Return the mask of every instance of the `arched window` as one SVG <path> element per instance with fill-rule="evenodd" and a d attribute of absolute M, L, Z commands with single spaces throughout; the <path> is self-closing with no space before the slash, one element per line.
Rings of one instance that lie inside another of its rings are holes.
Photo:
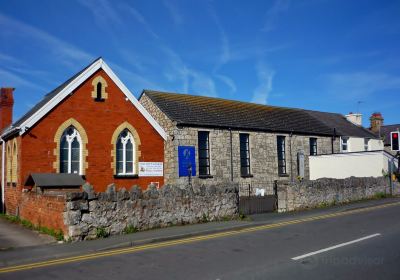
<path fill-rule="evenodd" d="M 93 97 L 95 101 L 104 101 L 108 98 L 108 94 L 107 90 L 106 90 L 108 86 L 106 81 L 101 75 L 97 76 L 92 80 L 92 83 L 93 89 L 91 93 L 92 99 Z"/>
<path fill-rule="evenodd" d="M 124 129 L 119 135 L 116 144 L 116 171 L 118 175 L 136 174 L 136 166 L 134 163 L 134 159 L 136 158 L 134 146 L 135 146 L 134 139 L 131 133 L 128 129 Z"/>
<path fill-rule="evenodd" d="M 60 173 L 71 173 L 82 174 L 82 166 L 81 162 L 82 156 L 82 141 L 81 137 L 79 133 L 74 126 L 69 126 L 64 132 L 61 137 L 60 146 Z"/>
<path fill-rule="evenodd" d="M 18 166 L 17 157 L 17 144 L 15 139 L 14 138 L 13 149 L 12 156 L 11 173 L 11 180 L 13 183 L 17 183 L 17 170 Z"/>
<path fill-rule="evenodd" d="M 97 93 L 96 98 L 97 100 L 101 100 L 102 98 L 102 83 L 100 82 L 98 82 L 96 88 Z"/>
<path fill-rule="evenodd" d="M 7 142 L 7 154 L 6 171 L 7 169 L 6 179 L 7 183 L 11 183 L 12 181 L 12 161 L 11 146 L 10 142 Z"/>

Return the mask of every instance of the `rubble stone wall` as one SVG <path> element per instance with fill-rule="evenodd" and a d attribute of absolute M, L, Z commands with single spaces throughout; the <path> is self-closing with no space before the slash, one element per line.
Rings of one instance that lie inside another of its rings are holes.
<path fill-rule="evenodd" d="M 66 207 L 64 213 L 64 222 L 66 226 L 65 238 L 69 238 L 75 241 L 96 238 L 100 234 L 113 235 L 134 230 L 144 230 L 175 225 L 190 224 L 236 217 L 238 213 L 238 197 L 234 187 L 212 186 L 203 186 L 194 189 L 188 186 L 180 187 L 167 185 L 159 189 L 152 185 L 145 191 L 135 185 L 130 191 L 123 189 L 116 191 L 116 187 L 112 183 L 104 193 L 95 193 L 90 185 L 85 185 L 81 193 L 67 193 L 66 198 Z"/>
<path fill-rule="evenodd" d="M 353 177 L 343 179 L 336 179 L 324 178 L 316 180 L 306 180 L 299 182 L 280 181 L 278 184 L 278 211 L 282 212 L 298 210 L 307 208 L 311 208 L 338 203 L 343 203 L 371 198 L 379 194 L 390 195 L 390 182 L 388 178 L 384 177 L 365 177 L 361 178 Z M 400 184 L 397 182 L 393 184 L 393 195 L 400 195 Z"/>

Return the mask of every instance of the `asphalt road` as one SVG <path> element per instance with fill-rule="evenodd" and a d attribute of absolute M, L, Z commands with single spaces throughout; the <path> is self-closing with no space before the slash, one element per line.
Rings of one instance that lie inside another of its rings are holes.
<path fill-rule="evenodd" d="M 158 247 L 155 243 L 151 249 L 132 251 L 99 258 L 49 266 L 0 274 L 0 279 L 153 279 L 350 279 L 400 279 L 400 205 L 351 214 L 264 229 L 244 231 L 222 237 L 197 239 L 192 242 L 181 243 L 177 240 L 171 245 Z M 301 257 L 314 252 L 312 256 Z M 297 257 L 301 259 L 292 260 Z"/>

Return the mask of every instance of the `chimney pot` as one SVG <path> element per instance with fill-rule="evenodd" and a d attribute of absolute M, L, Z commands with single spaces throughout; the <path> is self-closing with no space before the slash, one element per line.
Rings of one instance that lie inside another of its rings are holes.
<path fill-rule="evenodd" d="M 380 129 L 383 124 L 384 119 L 383 118 L 381 113 L 379 112 L 375 112 L 371 115 L 370 120 L 370 130 L 375 133 L 379 133 L 380 135 Z"/>
<path fill-rule="evenodd" d="M 345 115 L 346 119 L 352 123 L 359 126 L 362 126 L 362 114 L 360 113 L 353 113 L 351 112 L 347 115 Z"/>
<path fill-rule="evenodd" d="M 0 88 L 0 131 L 1 131 L 8 126 L 12 124 L 13 106 L 14 104 L 13 93 L 15 89 L 7 87 L 8 88 L 2 87 L 4 88 Z"/>

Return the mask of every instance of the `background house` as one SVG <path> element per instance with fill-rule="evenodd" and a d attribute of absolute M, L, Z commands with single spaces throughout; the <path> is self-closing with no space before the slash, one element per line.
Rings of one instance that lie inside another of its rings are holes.
<path fill-rule="evenodd" d="M 312 180 L 326 177 L 331 178 L 345 178 L 353 176 L 356 177 L 378 177 L 389 174 L 393 170 L 397 169 L 398 161 L 394 156 L 396 153 L 390 150 L 390 132 L 396 129 L 397 125 L 383 126 L 383 118 L 381 113 L 373 113 L 370 119 L 370 130 L 378 139 L 351 137 L 341 137 L 341 148 L 343 153 L 338 154 L 314 156 L 310 157 L 310 178 Z M 349 113 L 346 117 L 349 121 L 361 127 L 362 121 L 362 115 L 357 113 Z"/>
<path fill-rule="evenodd" d="M 74 174 L 69 177 L 81 176 L 94 187 L 95 191 L 104 191 L 109 183 L 115 183 L 119 187 L 129 188 L 136 184 L 145 189 L 152 182 L 163 185 L 164 140 L 166 136 L 164 131 L 146 111 L 101 58 L 99 58 L 48 94 L 26 114 L 12 124 L 13 88 L 2 88 L 0 98 L 0 117 L 3 160 L 1 182 L 7 213 L 18 214 L 22 190 L 32 186 L 24 185 L 31 173 L 40 174 L 55 173 Z M 54 176 L 33 176 L 33 178 L 43 178 L 57 183 L 59 188 L 69 184 L 68 180 L 69 176 L 62 176 L 63 180 L 54 180 Z"/>
<path fill-rule="evenodd" d="M 295 179 L 299 177 L 309 178 L 309 156 L 344 152 L 342 139 L 368 140 L 379 146 L 379 140 L 376 135 L 365 129 L 348 121 L 340 114 L 320 112 L 300 109 L 269 106 L 222 99 L 182 94 L 145 90 L 139 98 L 140 102 L 166 131 L 168 138 L 165 143 L 165 179 L 167 183 L 186 184 L 190 178 L 186 175 L 191 174 L 190 180 L 195 184 L 213 184 L 233 182 L 237 183 L 245 190 L 249 184 L 253 188 L 265 189 L 268 193 L 272 193 L 275 180 Z M 191 172 L 184 172 L 184 155 L 180 153 L 184 149 L 188 149 L 187 155 L 192 153 Z M 351 141 L 346 151 L 351 151 Z"/>
<path fill-rule="evenodd" d="M 381 113 L 380 112 L 376 112 L 371 115 L 370 120 L 370 130 L 377 135 L 383 140 L 384 144 L 384 150 L 393 155 L 396 155 L 396 152 L 391 150 L 391 144 L 390 133 L 394 131 L 400 131 L 400 124 L 398 124 L 384 125 L 384 119 Z"/>

